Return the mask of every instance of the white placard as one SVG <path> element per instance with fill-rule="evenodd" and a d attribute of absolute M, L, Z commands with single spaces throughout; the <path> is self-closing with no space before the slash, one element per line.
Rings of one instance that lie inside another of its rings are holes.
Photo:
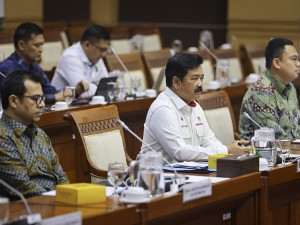
<path fill-rule="evenodd" d="M 296 165 L 297 169 L 297 173 L 299 173 L 300 171 L 300 159 L 298 159 Z"/>
<path fill-rule="evenodd" d="M 49 218 L 45 219 L 42 220 L 41 225 L 82 225 L 82 216 L 80 211 L 76 212 L 66 214 L 59 216 Z"/>
<path fill-rule="evenodd" d="M 193 183 L 187 184 L 183 186 L 183 203 L 196 199 L 203 197 L 212 195 L 212 184 L 210 179 L 205 179 L 200 182 Z"/>

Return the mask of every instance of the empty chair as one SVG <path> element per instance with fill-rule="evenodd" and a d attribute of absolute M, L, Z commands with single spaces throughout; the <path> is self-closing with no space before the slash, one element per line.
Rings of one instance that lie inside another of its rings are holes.
<path fill-rule="evenodd" d="M 143 55 L 147 71 L 150 75 L 150 82 L 151 80 L 150 86 L 154 87 L 154 83 L 158 86 L 158 90 L 156 91 L 163 91 L 166 87 L 166 82 L 164 74 L 164 69 L 169 58 L 171 58 L 171 54 L 170 49 L 166 48 L 166 49 L 159 50 L 157 51 L 153 51 L 143 52 Z M 161 77 L 158 75 L 162 74 Z M 157 87 L 153 88 L 156 89 L 156 88 Z"/>
<path fill-rule="evenodd" d="M 64 46 L 62 38 L 62 30 L 55 28 L 48 28 L 44 30 L 44 36 L 45 42 L 43 46 L 43 50 L 41 58 L 40 66 L 45 70 L 50 71 L 55 67 L 56 67 L 59 59 L 63 52 L 64 48 Z"/>
<path fill-rule="evenodd" d="M 132 36 L 137 35 L 143 35 L 143 42 L 142 51 L 154 51 L 161 50 L 162 48 L 162 44 L 160 32 L 159 28 L 156 25 L 152 24 L 151 25 L 137 26 L 130 27 Z"/>
<path fill-rule="evenodd" d="M 143 63 L 142 56 L 140 52 L 134 52 L 130 53 L 124 54 L 119 54 L 120 59 L 121 59 L 126 67 L 127 67 L 129 74 L 125 74 L 124 81 L 125 79 L 125 86 L 128 90 L 132 88 L 132 81 L 136 79 L 140 79 L 141 83 L 139 89 L 142 90 L 149 88 L 148 82 L 149 82 L 147 77 L 146 75 L 145 68 Z M 105 57 L 106 62 L 109 70 L 111 71 L 115 70 L 119 70 L 124 71 L 123 67 L 121 65 L 114 54 L 107 54 Z"/>
<path fill-rule="evenodd" d="M 244 76 L 243 72 L 239 55 L 238 51 L 237 51 L 234 49 L 217 49 L 215 50 L 214 51 L 215 55 L 221 60 L 225 60 L 228 62 L 229 68 L 228 74 L 229 76 L 229 80 L 235 80 L 238 82 L 244 80 Z"/>
<path fill-rule="evenodd" d="M 251 73 L 262 74 L 266 70 L 265 65 L 266 64 L 265 57 L 265 47 L 267 47 L 263 44 L 242 44 L 240 48 L 243 65 L 245 66 L 245 74 L 247 75 Z"/>
<path fill-rule="evenodd" d="M 98 107 L 82 110 L 68 112 L 64 115 L 64 119 L 71 122 L 73 131 L 76 137 L 77 157 L 77 166 L 79 173 L 79 182 L 97 182 L 99 179 L 107 177 L 108 164 L 114 162 L 124 163 L 127 166 L 131 160 L 127 153 L 125 140 L 123 130 L 117 121 L 119 117 L 118 111 L 116 105 L 110 105 L 108 106 Z"/>
<path fill-rule="evenodd" d="M 0 58 L 1 56 L 0 61 L 1 61 L 10 56 L 15 50 L 13 42 L 13 30 L 4 30 L 0 31 Z"/>
<path fill-rule="evenodd" d="M 238 134 L 233 112 L 230 100 L 227 93 L 223 90 L 211 92 L 203 93 L 198 101 L 203 109 L 207 120 L 211 129 L 215 135 L 224 145 L 228 145 L 232 143 L 236 137 L 238 140 Z"/>
<path fill-rule="evenodd" d="M 130 53 L 132 50 L 130 39 L 130 32 L 128 27 L 126 26 L 109 26 L 105 28 L 110 32 L 111 38 L 111 40 L 110 45 L 114 48 L 117 53 L 121 54 L 126 53 Z"/>

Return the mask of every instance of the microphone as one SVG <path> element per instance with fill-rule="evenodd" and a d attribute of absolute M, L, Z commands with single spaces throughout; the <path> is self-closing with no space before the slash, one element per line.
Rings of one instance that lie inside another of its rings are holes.
<path fill-rule="evenodd" d="M 22 193 L 17 190 L 13 187 L 4 181 L 5 180 L 0 179 L 0 184 L 4 186 L 8 189 L 14 193 L 19 197 L 20 197 L 25 206 L 27 215 L 23 216 L 19 216 L 21 217 L 8 224 L 12 225 L 26 225 L 35 224 L 41 222 L 41 214 L 39 213 L 32 214 L 32 213 L 26 200 Z"/>
<path fill-rule="evenodd" d="M 219 60 L 219 58 L 207 47 L 203 41 L 200 41 L 201 48 L 202 47 L 204 47 L 202 48 L 210 54 L 208 55 L 211 55 L 216 61 L 217 63 Z"/>
<path fill-rule="evenodd" d="M 112 46 L 108 46 L 108 48 L 113 54 L 116 58 L 118 62 L 119 62 L 123 69 L 124 69 L 125 73 L 129 75 L 130 79 L 131 86 L 132 86 L 133 81 L 132 77 L 127 68 L 121 59 Z M 132 95 L 132 91 L 129 87 L 130 91 L 130 93 L 129 97 L 135 97 L 133 96 Z"/>
<path fill-rule="evenodd" d="M 0 71 L 0 75 L 4 77 L 5 78 L 7 77 L 1 72 Z"/>
<path fill-rule="evenodd" d="M 125 72 L 129 74 L 129 72 L 127 68 L 116 52 L 112 46 L 108 46 L 109 49 L 114 55 L 117 59 L 120 64 L 125 71 Z"/>
<path fill-rule="evenodd" d="M 152 151 L 156 153 L 156 152 L 150 145 L 146 143 L 135 133 L 121 120 L 119 118 L 117 121 L 119 125 L 129 132 L 130 133 L 138 140 L 143 144 L 149 148 Z M 172 186 L 171 187 L 171 192 L 177 192 L 178 190 L 177 180 L 178 176 L 177 172 L 173 166 L 172 166 L 168 160 L 163 157 L 162 156 L 162 160 L 173 170 L 175 178 L 174 177 L 174 182 Z"/>
<path fill-rule="evenodd" d="M 247 112 L 243 112 L 243 115 L 254 123 L 260 128 L 262 128 L 257 122 L 253 120 Z"/>

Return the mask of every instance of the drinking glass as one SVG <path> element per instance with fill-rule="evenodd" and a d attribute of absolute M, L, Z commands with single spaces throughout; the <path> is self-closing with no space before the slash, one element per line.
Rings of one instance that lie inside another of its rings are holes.
<path fill-rule="evenodd" d="M 139 88 L 140 88 L 141 84 L 141 78 L 139 77 L 133 77 L 131 80 L 131 88 L 133 89 L 134 93 L 137 93 Z"/>
<path fill-rule="evenodd" d="M 71 103 L 75 98 L 75 87 L 67 86 L 64 89 L 63 94 L 65 102 L 69 103 L 67 104 L 70 105 Z"/>
<path fill-rule="evenodd" d="M 108 180 L 110 184 L 114 186 L 114 193 L 112 197 L 114 198 L 118 198 L 119 196 L 117 190 L 118 186 L 122 183 L 126 175 L 125 167 L 123 163 L 119 163 L 115 162 L 116 163 L 109 163 L 108 168 Z"/>
<path fill-rule="evenodd" d="M 285 165 L 286 159 L 287 158 L 289 157 L 290 153 L 291 145 L 291 141 L 286 139 L 284 140 L 278 140 L 277 143 L 277 155 L 282 158 L 282 164 Z"/>
<path fill-rule="evenodd" d="M 6 224 L 8 222 L 9 218 L 9 199 L 5 197 L 0 197 L 0 225 Z"/>

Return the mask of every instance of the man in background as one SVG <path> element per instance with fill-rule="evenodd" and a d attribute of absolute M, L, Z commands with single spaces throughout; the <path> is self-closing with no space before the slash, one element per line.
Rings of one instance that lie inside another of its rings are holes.
<path fill-rule="evenodd" d="M 9 74 L 17 70 L 28 70 L 38 75 L 41 83 L 43 92 L 46 98 L 46 103 L 54 103 L 55 101 L 59 101 L 64 100 L 63 95 L 63 89 L 52 86 L 47 76 L 37 62 L 41 62 L 41 56 L 43 49 L 44 39 L 43 34 L 43 30 L 38 25 L 31 23 L 21 23 L 16 29 L 14 33 L 14 40 L 15 52 L 13 53 L 6 59 L 0 64 L 0 72 L 6 76 L 9 76 Z M 73 86 L 76 87 L 76 92 L 77 96 L 86 90 L 86 86 L 84 81 L 79 81 Z M 2 75 L 0 78 L 0 84 L 3 79 Z"/>
<path fill-rule="evenodd" d="M 242 153 L 248 152 L 251 149 L 247 147 L 240 147 L 237 140 L 227 147 L 219 141 L 211 130 L 205 117 L 203 110 L 195 100 L 200 98 L 204 76 L 201 66 L 203 60 L 200 55 L 184 53 L 179 53 L 168 60 L 165 71 L 167 88 L 156 99 L 152 104 L 147 114 L 146 121 L 144 125 L 144 132 L 143 141 L 149 145 L 155 150 L 162 153 L 165 158 L 170 162 L 181 161 L 196 161 L 207 160 L 208 156 L 213 154 Z M 149 150 L 147 146 L 143 144 L 141 152 Z M 241 141 L 242 145 L 247 142 Z"/>
<path fill-rule="evenodd" d="M 81 80 L 87 81 L 88 85 L 88 90 L 80 96 L 83 98 L 88 98 L 94 96 L 97 90 L 98 85 L 101 78 L 108 76 L 108 72 L 105 66 L 103 59 L 108 50 L 109 42 L 111 37 L 108 31 L 103 27 L 97 24 L 93 24 L 86 28 L 81 37 L 80 42 L 73 45 L 66 49 L 60 59 L 53 78 L 51 84 L 60 89 L 64 88 L 66 86 L 73 86 Z"/>
<path fill-rule="evenodd" d="M 48 191 L 54 190 L 57 184 L 69 183 L 68 179 L 62 168 L 54 151 L 49 137 L 39 128 L 34 124 L 40 120 L 45 103 L 44 104 L 45 97 L 43 93 L 41 85 L 37 76 L 29 71 L 20 71 L 13 72 L 2 81 L 0 90 L 2 102 L 2 106 L 4 110 L 0 123 L 0 177 L 9 184 L 21 192 L 26 197 L 36 196 Z M 16 200 L 17 195 L 4 187 L 0 187 L 0 196 L 6 196 Z"/>
<path fill-rule="evenodd" d="M 300 137 L 299 118 L 299 107 L 296 90 L 294 86 L 291 82 L 298 77 L 300 70 L 299 56 L 291 40 L 280 38 L 276 38 L 269 41 L 265 51 L 266 65 L 267 70 L 261 78 L 248 89 L 243 99 L 240 115 L 239 125 L 240 137 L 245 139 L 250 140 L 258 126 L 246 117 L 245 118 L 244 112 L 248 113 L 253 120 L 257 122 L 260 126 L 274 129 L 276 139 L 288 139 L 292 140 Z"/>

